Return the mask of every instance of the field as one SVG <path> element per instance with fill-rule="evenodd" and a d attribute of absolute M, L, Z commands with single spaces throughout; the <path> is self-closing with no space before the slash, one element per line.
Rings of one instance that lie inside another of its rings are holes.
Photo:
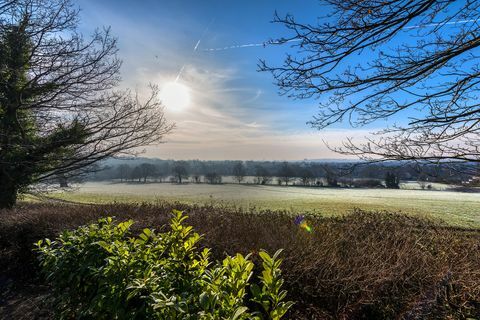
<path fill-rule="evenodd" d="M 285 210 L 296 214 L 304 212 L 319 214 L 326 216 L 344 214 L 356 208 L 367 210 L 384 210 L 437 218 L 455 226 L 480 227 L 480 193 L 463 193 L 447 191 L 418 190 L 406 189 L 397 190 L 381 189 L 346 189 L 270 186 L 225 184 L 221 185 L 193 184 L 185 184 L 181 185 L 165 183 L 130 184 L 90 182 L 78 186 L 74 191 L 54 194 L 53 196 L 65 200 L 86 203 L 131 202 L 177 201 L 189 204 L 218 204 L 239 207 L 246 209 L 262 209 Z"/>

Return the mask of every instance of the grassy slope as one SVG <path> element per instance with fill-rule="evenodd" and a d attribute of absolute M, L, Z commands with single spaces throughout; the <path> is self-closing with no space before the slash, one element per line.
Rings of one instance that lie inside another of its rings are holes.
<path fill-rule="evenodd" d="M 148 184 L 127 184 L 87 183 L 74 192 L 55 194 L 55 197 L 70 201 L 89 203 L 127 202 L 154 202 L 162 200 L 207 204 L 218 203 L 245 208 L 274 209 L 288 210 L 296 213 L 304 211 L 318 213 L 329 216 L 343 214 L 357 208 L 368 210 L 384 210 L 437 218 L 443 220 L 452 225 L 470 227 L 480 227 L 480 194 L 471 194 L 441 191 L 405 190 L 365 189 L 339 189 L 241 185 L 230 184 L 220 185 L 197 185 L 193 184 L 177 185 L 152 183 Z"/>

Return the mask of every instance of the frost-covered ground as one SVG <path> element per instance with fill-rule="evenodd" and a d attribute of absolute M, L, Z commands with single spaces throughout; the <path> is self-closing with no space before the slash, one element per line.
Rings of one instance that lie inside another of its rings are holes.
<path fill-rule="evenodd" d="M 89 182 L 78 186 L 75 191 L 55 195 L 63 199 L 81 202 L 109 202 L 113 201 L 132 202 L 169 200 L 167 201 L 181 201 L 189 203 L 215 203 L 235 206 L 289 210 L 295 213 L 306 212 L 313 212 L 328 215 L 342 214 L 356 207 L 368 210 L 385 210 L 424 215 L 442 219 L 455 225 L 472 226 L 480 226 L 480 193 L 464 193 L 434 190 L 417 190 L 403 189 L 399 190 L 381 189 L 348 189 L 284 186 L 269 186 L 226 184 L 219 185 L 197 184 L 185 184 L 181 185 L 166 183 L 129 184 L 123 183 Z"/>

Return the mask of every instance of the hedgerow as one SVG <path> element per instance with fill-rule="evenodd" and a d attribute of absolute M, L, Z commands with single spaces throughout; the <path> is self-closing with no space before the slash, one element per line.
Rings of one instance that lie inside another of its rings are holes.
<path fill-rule="evenodd" d="M 69 231 L 64 231 L 54 242 L 48 239 L 37 241 L 36 246 L 42 269 L 54 291 L 55 304 L 59 318 L 102 319 L 281 319 L 294 303 L 285 300 L 287 292 L 282 287 L 280 250 L 272 256 L 261 250 L 259 256 L 262 262 L 262 269 L 257 277 L 253 277 L 255 267 L 249 255 L 238 254 L 226 257 L 221 263 L 211 263 L 209 248 L 198 249 L 201 236 L 183 222 L 188 218 L 179 211 L 174 211 L 169 231 L 161 233 L 145 228 L 137 237 L 129 236 L 133 220 L 117 223 L 110 217 L 100 219 L 95 223 Z"/>

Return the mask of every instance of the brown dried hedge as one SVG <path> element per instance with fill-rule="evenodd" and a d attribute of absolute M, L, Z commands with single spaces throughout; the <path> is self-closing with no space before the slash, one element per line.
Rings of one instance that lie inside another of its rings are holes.
<path fill-rule="evenodd" d="M 117 220 L 134 219 L 136 231 L 145 227 L 164 229 L 172 209 L 184 210 L 189 216 L 188 223 L 205 236 L 202 244 L 212 248 L 215 256 L 220 260 L 225 254 L 258 252 L 260 248 L 273 252 L 283 247 L 285 288 L 289 291 L 289 298 L 297 303 L 289 315 L 290 319 L 461 319 L 480 316 L 480 231 L 449 227 L 441 223 L 394 213 L 356 211 L 338 218 L 314 216 L 307 218 L 315 231 L 308 233 L 297 226 L 290 212 L 244 210 L 213 206 L 193 206 L 177 203 L 88 205 L 32 203 L 20 205 L 11 211 L 0 211 L 0 285 L 5 288 L 0 298 L 0 317 L 13 318 L 17 316 L 46 319 L 50 317 L 48 310 L 48 287 L 39 280 L 35 257 L 31 250 L 33 242 L 46 237 L 53 238 L 63 230 L 73 228 L 105 216 L 115 216 Z"/>

